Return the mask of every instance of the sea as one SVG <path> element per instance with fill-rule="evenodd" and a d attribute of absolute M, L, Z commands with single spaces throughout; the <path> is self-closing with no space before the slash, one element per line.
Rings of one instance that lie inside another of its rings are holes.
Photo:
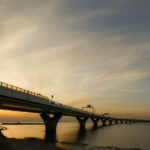
<path fill-rule="evenodd" d="M 112 147 L 127 148 L 131 148 L 150 149 L 150 123 L 146 123 L 124 124 L 120 124 L 109 126 L 104 127 L 100 126 L 97 129 L 93 128 L 92 123 L 90 122 L 89 121 L 86 125 L 86 130 L 80 130 L 79 127 L 78 122 L 62 122 L 60 121 L 57 126 L 56 137 L 54 137 L 56 142 L 56 145 L 63 148 L 68 149 L 73 149 L 76 145 L 87 146 L 101 146 L 108 147 L 108 146 Z M 49 138 L 48 137 L 45 132 L 45 128 L 44 124 L 38 125 L 40 124 L 33 124 L 35 125 L 29 124 L 25 125 L 19 124 L 15 124 L 17 125 L 2 125 L 8 129 L 4 131 L 3 130 L 3 134 L 9 138 L 15 138 L 19 139 L 30 138 L 36 138 L 45 140 Z"/>

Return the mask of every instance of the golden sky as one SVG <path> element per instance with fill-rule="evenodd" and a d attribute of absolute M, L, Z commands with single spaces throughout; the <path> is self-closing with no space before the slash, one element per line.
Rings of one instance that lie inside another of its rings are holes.
<path fill-rule="evenodd" d="M 146 0 L 127 0 L 123 1 L 115 0 L 91 0 L 42 0 L 0 0 L 0 79 L 2 81 L 8 83 L 49 96 L 53 94 L 56 101 L 80 108 L 88 104 L 93 105 L 98 113 L 110 112 L 112 115 L 150 118 L 150 41 L 150 21 L 149 17 L 150 11 L 149 6 L 150 2 Z M 4 111 L 0 110 L 0 114 L 9 120 L 9 116 L 18 117 L 21 115 L 28 118 L 28 114 L 24 113 Z"/>

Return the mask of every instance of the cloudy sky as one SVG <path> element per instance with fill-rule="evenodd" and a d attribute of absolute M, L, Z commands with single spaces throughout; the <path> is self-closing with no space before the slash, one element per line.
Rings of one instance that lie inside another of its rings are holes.
<path fill-rule="evenodd" d="M 150 0 L 71 0 L 0 0 L 0 80 L 5 82 L 49 96 L 53 94 L 56 101 L 74 106 L 80 108 L 88 104 L 92 104 L 98 113 L 110 112 L 113 116 L 117 114 L 121 116 L 150 118 L 150 29 Z M 20 113 L 10 113 L 1 110 L 0 112 L 2 115 L 9 115 L 19 116 Z"/>

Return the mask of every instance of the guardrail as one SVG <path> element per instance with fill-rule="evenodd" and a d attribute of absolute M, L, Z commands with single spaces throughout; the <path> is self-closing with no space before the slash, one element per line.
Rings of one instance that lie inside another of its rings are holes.
<path fill-rule="evenodd" d="M 65 105 L 57 102 L 56 101 L 52 101 L 51 99 L 46 96 L 42 95 L 43 94 L 33 92 L 28 90 L 17 87 L 3 82 L 0 82 L 0 86 L 13 90 L 18 91 L 16 92 L 21 92 L 27 94 L 41 98 L 45 100 L 50 100 L 48 101 L 54 104 L 56 104 L 63 107 L 71 109 L 75 111 L 82 112 L 89 114 L 94 114 L 92 113 L 87 111 L 72 107 L 72 106 Z M 93 115 L 97 115 L 99 114 L 95 114 Z"/>
<path fill-rule="evenodd" d="M 11 85 L 3 82 L 0 82 L 0 86 L 8 88 L 13 90 L 27 94 L 39 97 L 45 99 L 49 100 L 49 98 L 39 93 L 37 93 L 24 89 Z"/>

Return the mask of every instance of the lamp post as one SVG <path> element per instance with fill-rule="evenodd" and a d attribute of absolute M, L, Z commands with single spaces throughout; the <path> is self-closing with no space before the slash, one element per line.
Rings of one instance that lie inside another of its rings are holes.
<path fill-rule="evenodd" d="M 89 103 L 86 107 L 82 107 L 82 111 L 84 108 L 92 108 L 94 114 L 95 111 L 96 113 L 96 111 L 93 106 L 92 107 Z"/>
<path fill-rule="evenodd" d="M 106 117 L 110 117 L 110 113 L 106 113 L 102 114 L 102 116 Z"/>

